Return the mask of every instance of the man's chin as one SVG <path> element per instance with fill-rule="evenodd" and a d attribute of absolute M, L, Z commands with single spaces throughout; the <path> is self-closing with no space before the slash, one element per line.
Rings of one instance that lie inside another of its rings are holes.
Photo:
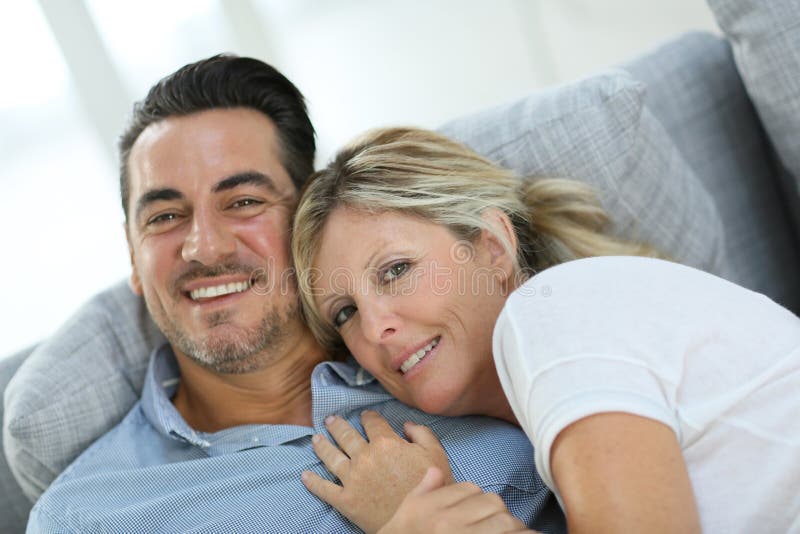
<path fill-rule="evenodd" d="M 190 338 L 179 335 L 171 344 L 189 359 L 202 366 L 219 373 L 228 374 L 239 374 L 253 371 L 261 367 L 261 354 L 264 350 L 263 339 L 254 332 L 231 331 L 231 327 L 215 327 L 213 331 L 201 336 Z"/>
<path fill-rule="evenodd" d="M 263 368 L 271 358 L 270 354 L 280 354 L 291 335 L 293 324 L 298 321 L 299 313 L 296 305 L 283 309 L 275 306 L 247 315 L 253 317 L 260 315 L 261 319 L 253 324 L 239 324 L 235 320 L 242 315 L 228 312 L 192 316 L 187 321 L 174 321 L 165 313 L 159 316 L 156 321 L 174 349 L 200 365 L 220 373 L 244 373 Z"/>

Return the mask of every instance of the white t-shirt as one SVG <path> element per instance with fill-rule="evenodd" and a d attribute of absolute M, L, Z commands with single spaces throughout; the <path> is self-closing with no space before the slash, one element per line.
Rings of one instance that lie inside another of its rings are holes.
<path fill-rule="evenodd" d="M 602 257 L 574 261 L 542 271 L 511 294 L 496 324 L 493 337 L 495 363 L 505 392 L 519 422 L 535 446 L 537 468 L 543 480 L 556 492 L 550 467 L 550 448 L 561 430 L 583 417 L 602 412 L 627 412 L 663 422 L 674 430 L 682 449 L 697 501 L 702 525 L 705 532 L 800 532 L 800 319 L 766 297 L 698 270 L 665 261 L 628 257 Z"/>

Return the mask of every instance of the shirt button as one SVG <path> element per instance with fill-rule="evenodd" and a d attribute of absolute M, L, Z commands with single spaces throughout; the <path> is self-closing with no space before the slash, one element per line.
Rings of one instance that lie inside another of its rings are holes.
<path fill-rule="evenodd" d="M 259 438 L 257 437 L 253 437 L 252 440 L 254 443 L 259 442 Z"/>

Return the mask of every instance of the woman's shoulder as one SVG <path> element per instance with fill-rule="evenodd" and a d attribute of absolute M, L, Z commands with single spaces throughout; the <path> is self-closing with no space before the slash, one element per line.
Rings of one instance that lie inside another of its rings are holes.
<path fill-rule="evenodd" d="M 715 279 L 722 280 L 714 275 L 691 267 L 670 261 L 655 258 L 632 256 L 599 256 L 575 260 L 556 265 L 534 275 L 529 281 L 539 281 L 568 280 L 575 283 L 588 282 L 595 284 L 605 281 L 617 283 L 623 280 L 634 282 L 642 278 L 647 279 L 657 278 L 670 279 L 677 278 Z"/>
<path fill-rule="evenodd" d="M 676 290 L 680 289 L 679 293 L 694 291 L 704 292 L 711 291 L 747 292 L 747 290 L 709 273 L 690 267 L 661 259 L 627 256 L 602 256 L 575 260 L 554 266 L 536 274 L 518 287 L 509 300 L 522 300 L 532 296 L 548 297 L 559 296 L 581 297 L 586 298 L 606 295 L 617 300 L 626 296 L 666 294 L 676 296 Z"/>
<path fill-rule="evenodd" d="M 645 332 L 649 326 L 656 332 L 669 325 L 674 335 L 679 327 L 693 332 L 723 330 L 730 332 L 735 325 L 785 332 L 800 330 L 800 322 L 795 315 L 763 295 L 706 272 L 676 263 L 652 258 L 615 256 L 587 258 L 558 265 L 538 273 L 516 289 L 507 300 L 501 317 L 529 328 L 586 332 L 590 327 L 602 332 L 628 325 L 632 331 Z"/>
<path fill-rule="evenodd" d="M 749 316 L 754 310 L 777 314 L 788 312 L 764 296 L 706 272 L 673 262 L 653 258 L 618 256 L 607 256 L 582 259 L 564 263 L 538 273 L 516 289 L 509 297 L 505 306 L 506 314 L 519 314 L 571 322 L 586 320 L 601 321 L 639 320 L 644 316 L 654 318 L 688 319 L 686 313 L 704 315 L 724 308 L 728 311 L 739 310 Z"/>

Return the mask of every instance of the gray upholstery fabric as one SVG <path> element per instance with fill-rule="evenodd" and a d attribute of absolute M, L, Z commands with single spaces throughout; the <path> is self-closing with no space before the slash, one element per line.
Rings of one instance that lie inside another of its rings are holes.
<path fill-rule="evenodd" d="M 119 422 L 138 399 L 152 348 L 163 341 L 163 337 L 152 322 L 141 299 L 134 295 L 124 281 L 93 298 L 57 332 L 33 351 L 8 385 L 5 392 L 4 448 L 10 467 L 28 498 L 36 499 L 59 473 L 93 441 Z"/>
<path fill-rule="evenodd" d="M 781 173 L 786 199 L 792 209 L 797 235 L 800 236 L 800 2 L 796 0 L 708 0 L 708 4 L 714 14 L 719 25 L 732 44 L 736 64 L 749 94 L 786 171 Z"/>
<path fill-rule="evenodd" d="M 691 33 L 676 41 L 668 43 L 630 63 L 626 69 L 647 85 L 645 104 L 662 123 L 690 166 L 714 199 L 725 229 L 726 261 L 724 276 L 744 286 L 763 293 L 796 313 L 800 313 L 800 243 L 794 236 L 788 208 L 776 177 L 776 162 L 767 138 L 735 68 L 730 46 L 725 40 L 706 33 Z"/>
<path fill-rule="evenodd" d="M 32 502 L 26 498 L 14 477 L 4 456 L 0 456 L 0 495 L 4 495 L 0 502 L 0 533 L 11 533 L 24 532 L 29 512 L 32 506 Z M 30 348 L 7 358 L 0 360 L 0 391 L 4 390 L 11 378 L 34 348 Z M 0 406 L 0 420 L 4 415 L 2 406 Z M 3 445 L 3 440 L 0 438 L 0 449 Z"/>
<path fill-rule="evenodd" d="M 481 154 L 524 175 L 564 177 L 585 181 L 594 187 L 614 222 L 618 234 L 653 245 L 678 261 L 717 274 L 723 274 L 724 258 L 723 228 L 714 203 L 659 123 L 643 104 L 645 87 L 623 71 L 611 71 L 575 83 L 536 93 L 517 102 L 453 121 L 442 128 L 442 132 L 463 141 Z"/>

